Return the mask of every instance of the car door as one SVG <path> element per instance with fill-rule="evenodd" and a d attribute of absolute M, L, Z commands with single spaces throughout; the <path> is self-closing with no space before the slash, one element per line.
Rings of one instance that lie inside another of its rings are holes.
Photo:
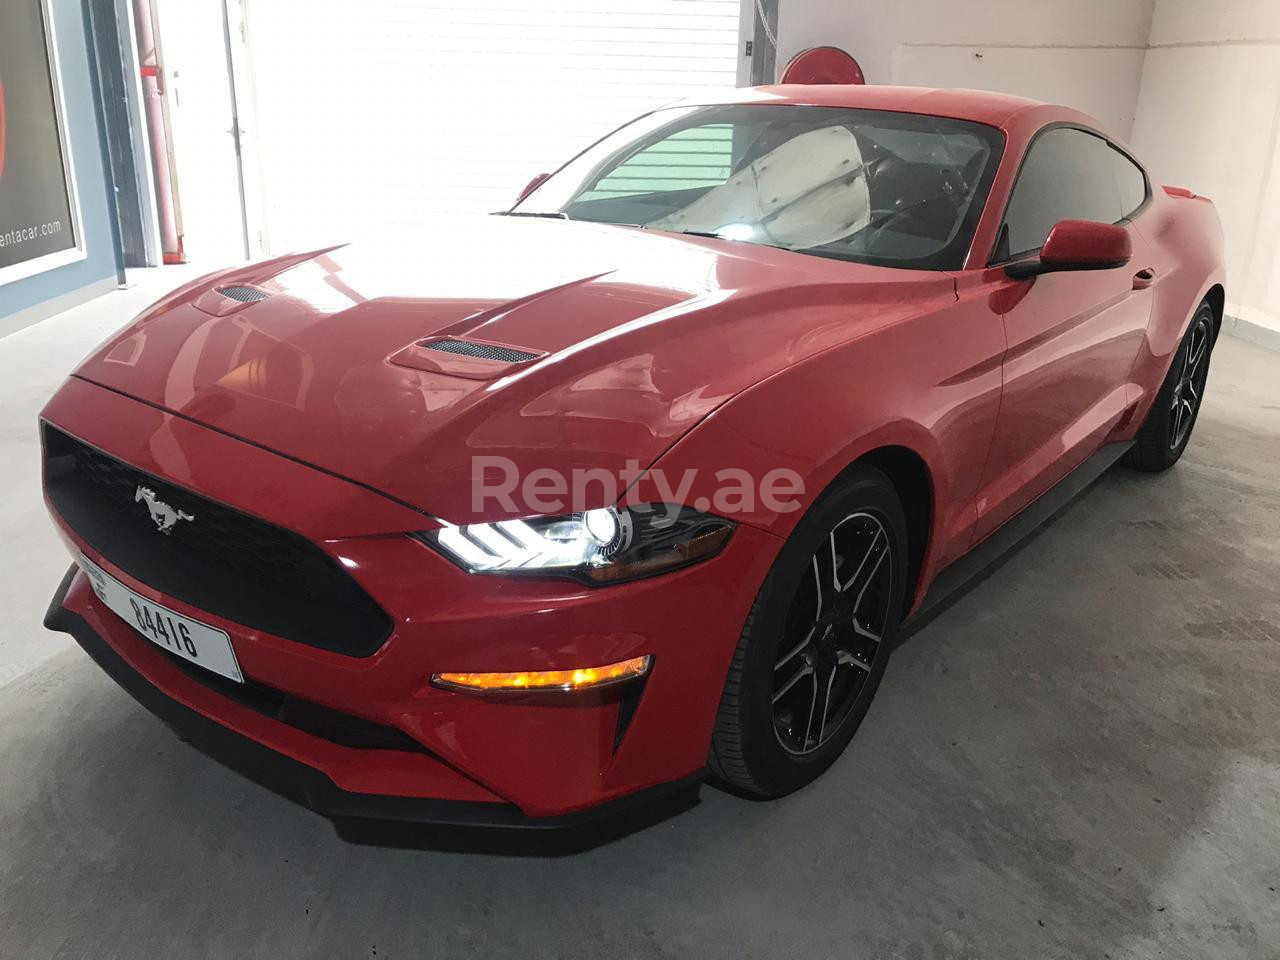
<path fill-rule="evenodd" d="M 1155 281 L 1150 248 L 1130 221 L 1144 207 L 1150 191 L 1142 169 L 1099 134 L 1073 126 L 1052 125 L 1039 132 L 1030 145 L 1010 195 L 992 266 L 983 273 L 983 282 L 991 286 L 991 303 L 1003 318 L 1008 347 L 1003 366 L 1004 385 L 994 438 L 978 499 L 977 540 L 993 531 L 1094 453 L 1139 394 L 1128 381 L 1147 327 L 1153 301 L 1151 287 Z M 1022 280 L 1009 279 L 1002 264 L 1036 254 L 1054 225 L 1065 218 L 1124 224 L 1133 244 L 1133 258 L 1120 268 L 1049 273 Z"/>

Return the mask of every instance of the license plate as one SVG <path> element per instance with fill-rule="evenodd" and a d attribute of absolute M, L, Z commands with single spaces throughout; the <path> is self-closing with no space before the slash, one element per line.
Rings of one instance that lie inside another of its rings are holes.
<path fill-rule="evenodd" d="M 81 554 L 79 562 L 89 579 L 94 592 L 105 605 L 153 643 L 189 661 L 237 682 L 244 682 L 228 634 L 224 631 L 192 619 L 145 598 L 128 588 Z"/>

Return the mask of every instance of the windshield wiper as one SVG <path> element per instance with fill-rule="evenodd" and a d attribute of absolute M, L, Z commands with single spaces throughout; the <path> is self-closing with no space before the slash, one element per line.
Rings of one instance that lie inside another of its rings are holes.
<path fill-rule="evenodd" d="M 518 217 L 546 218 L 568 220 L 570 219 L 566 213 L 560 212 L 520 211 L 508 210 L 510 211 L 497 211 L 494 215 Z"/>
<path fill-rule="evenodd" d="M 694 230 L 678 229 L 662 227 L 655 227 L 648 224 L 622 224 L 628 226 L 636 226 L 642 229 L 686 235 L 726 240 L 733 239 L 715 231 Z"/>
<path fill-rule="evenodd" d="M 728 236 L 723 233 L 713 231 L 693 230 L 680 230 L 664 228 L 657 228 L 646 225 L 637 225 L 644 229 L 659 230 L 663 232 L 724 240 L 736 243 L 744 243 L 776 249 L 789 250 L 794 249 L 780 244 L 770 243 L 756 239 L 740 239 Z"/>

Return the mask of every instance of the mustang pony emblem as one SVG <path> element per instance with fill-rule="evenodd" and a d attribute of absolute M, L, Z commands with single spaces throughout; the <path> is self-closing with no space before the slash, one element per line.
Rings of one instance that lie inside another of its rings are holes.
<path fill-rule="evenodd" d="M 142 486 L 137 486 L 135 493 L 135 502 L 144 502 L 159 532 L 169 534 L 179 520 L 194 521 L 193 515 L 177 509 L 158 499 L 154 491 Z"/>

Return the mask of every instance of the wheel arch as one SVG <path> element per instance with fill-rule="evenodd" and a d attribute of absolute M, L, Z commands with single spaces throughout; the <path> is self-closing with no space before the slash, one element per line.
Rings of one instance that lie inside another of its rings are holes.
<path fill-rule="evenodd" d="M 1222 283 L 1215 283 L 1207 290 L 1203 299 L 1208 301 L 1214 313 L 1214 342 L 1218 337 L 1222 328 L 1225 310 L 1225 289 Z"/>
<path fill-rule="evenodd" d="M 897 444 L 888 444 L 871 449 L 854 459 L 836 478 L 837 482 L 859 466 L 869 465 L 883 472 L 894 487 L 902 503 L 907 523 L 908 547 L 907 589 L 903 617 L 911 610 L 919 591 L 926 558 L 933 539 L 934 518 L 936 513 L 934 480 L 926 460 L 912 448 Z"/>

